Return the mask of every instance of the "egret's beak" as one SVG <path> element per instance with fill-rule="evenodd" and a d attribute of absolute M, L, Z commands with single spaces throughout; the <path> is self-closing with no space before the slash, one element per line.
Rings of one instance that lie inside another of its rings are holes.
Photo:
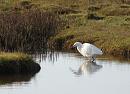
<path fill-rule="evenodd" d="M 75 46 L 77 45 L 73 45 L 73 48 L 77 47 Z"/>
<path fill-rule="evenodd" d="M 70 47 L 72 48 L 70 49 L 73 49 L 77 46 L 74 45 Z"/>

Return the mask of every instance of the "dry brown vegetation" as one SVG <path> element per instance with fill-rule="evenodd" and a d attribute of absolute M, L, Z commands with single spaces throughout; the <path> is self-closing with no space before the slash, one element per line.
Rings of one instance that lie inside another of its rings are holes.
<path fill-rule="evenodd" d="M 35 10 L 31 10 L 22 12 L 13 11 L 9 12 L 4 12 L 0 13 L 0 49 L 6 51 L 28 51 L 32 50 L 41 49 L 45 46 L 48 39 L 48 38 L 56 33 L 62 24 L 59 17 L 56 15 L 52 13 L 48 12 L 43 12 L 42 10 L 36 9 Z"/>

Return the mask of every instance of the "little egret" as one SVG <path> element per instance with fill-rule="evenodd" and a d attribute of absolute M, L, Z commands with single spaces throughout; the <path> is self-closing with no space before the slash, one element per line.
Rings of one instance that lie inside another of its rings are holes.
<path fill-rule="evenodd" d="M 73 47 L 77 47 L 77 49 L 79 52 L 81 54 L 85 57 L 89 58 L 89 59 L 93 61 L 91 62 L 94 62 L 96 58 L 97 55 L 101 55 L 104 53 L 101 51 L 102 50 L 93 45 L 89 43 L 83 43 L 83 44 L 79 42 L 75 42 L 73 46 Z"/>

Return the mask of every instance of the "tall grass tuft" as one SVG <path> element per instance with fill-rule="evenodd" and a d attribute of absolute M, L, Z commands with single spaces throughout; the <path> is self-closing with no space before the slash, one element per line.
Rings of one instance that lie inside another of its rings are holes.
<path fill-rule="evenodd" d="M 49 12 L 45 12 L 39 9 L 32 9 L 34 10 L 18 11 L 12 11 L 4 12 L 0 13 L 0 50 L 5 51 L 28 51 L 32 50 L 34 51 L 40 49 L 44 49 L 42 48 L 46 46 L 46 43 L 49 37 L 53 35 L 57 32 L 58 32 L 61 27 L 63 27 L 59 25 L 62 25 L 62 22 L 58 16 L 58 15 Z"/>

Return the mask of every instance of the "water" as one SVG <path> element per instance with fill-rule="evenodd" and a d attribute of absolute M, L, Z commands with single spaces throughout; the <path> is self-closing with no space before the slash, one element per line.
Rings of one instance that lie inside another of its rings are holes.
<path fill-rule="evenodd" d="M 95 64 L 93 63 L 88 63 L 88 60 L 78 54 L 73 53 L 61 52 L 56 52 L 52 53 L 48 52 L 46 56 L 46 54 L 38 54 L 33 56 L 36 61 L 39 62 L 42 68 L 40 72 L 34 76 L 32 75 L 28 75 L 22 76 L 18 75 L 14 76 L 0 76 L 0 94 L 130 94 L 130 65 L 128 61 L 122 61 L 114 59 L 104 58 L 98 58 Z"/>

